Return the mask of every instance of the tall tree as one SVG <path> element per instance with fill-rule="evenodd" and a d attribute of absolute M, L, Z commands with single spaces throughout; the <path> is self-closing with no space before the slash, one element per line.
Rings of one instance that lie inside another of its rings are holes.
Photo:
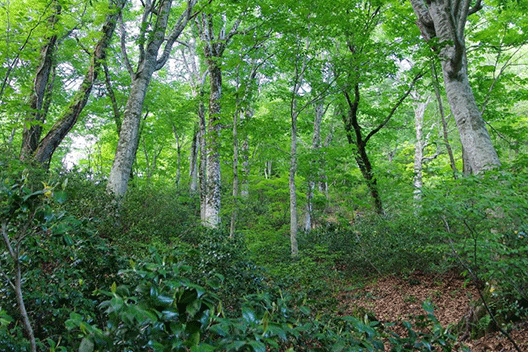
<path fill-rule="evenodd" d="M 154 72 L 161 69 L 167 62 L 174 44 L 185 28 L 190 19 L 196 15 L 193 10 L 198 0 L 187 0 L 186 8 L 175 23 L 168 37 L 165 36 L 171 18 L 172 0 L 164 0 L 158 1 L 148 0 L 143 2 L 144 8 L 140 28 L 138 45 L 139 49 L 139 56 L 136 70 L 133 69 L 126 53 L 125 44 L 121 45 L 126 66 L 131 78 L 131 88 L 122 119 L 122 124 L 114 160 L 107 184 L 107 191 L 118 198 L 124 196 L 126 192 L 130 175 L 138 147 L 141 116 L 146 93 Z"/>
<path fill-rule="evenodd" d="M 227 18 L 225 14 L 202 13 L 200 20 L 197 23 L 201 38 L 204 44 L 203 49 L 209 77 L 210 90 L 208 112 L 206 148 L 206 165 L 207 171 L 206 175 L 205 199 L 202 206 L 206 208 L 202 211 L 202 222 L 206 227 L 217 228 L 220 224 L 221 188 L 220 152 L 221 110 L 222 88 L 222 65 L 221 61 L 228 43 L 236 33 L 241 21 L 237 20 L 232 24 L 231 29 L 227 32 Z M 215 21 L 217 15 L 220 22 L 220 27 L 215 34 Z"/>
<path fill-rule="evenodd" d="M 473 173 L 478 174 L 484 170 L 498 166 L 500 162 L 475 99 L 468 77 L 468 66 L 466 53 L 465 30 L 468 17 L 482 9 L 482 0 L 434 0 L 430 1 L 418 0 L 410 0 L 415 13 L 418 19 L 417 24 L 425 40 L 431 43 L 431 47 L 436 50 L 441 61 L 445 88 L 448 100 L 458 128 L 462 145 L 467 158 L 468 165 Z"/>

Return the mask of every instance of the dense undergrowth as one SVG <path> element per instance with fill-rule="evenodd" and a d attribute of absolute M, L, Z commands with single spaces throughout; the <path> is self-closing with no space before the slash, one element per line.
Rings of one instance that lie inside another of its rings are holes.
<path fill-rule="evenodd" d="M 0 351 L 30 351 L 30 341 L 16 292 L 18 274 L 26 310 L 39 350 L 46 351 L 275 351 L 383 351 L 383 345 L 390 343 L 394 351 L 429 350 L 452 350 L 457 330 L 440 327 L 429 305 L 419 327 L 408 325 L 408 336 L 396 336 L 369 316 L 337 317 L 335 294 L 342 282 L 355 282 L 368 277 L 424 271 L 434 272 L 456 270 L 481 287 L 494 318 L 485 313 L 474 321 L 475 333 L 499 327 L 508 330 L 516 320 L 526 317 L 528 306 L 528 224 L 525 216 L 528 205 L 525 197 L 528 180 L 505 170 L 477 178 L 464 178 L 425 189 L 421 205 L 401 204 L 400 210 L 383 216 L 363 215 L 337 217 L 327 211 L 325 202 L 319 202 L 317 227 L 299 237 L 301 255 L 290 259 L 286 229 L 287 215 L 283 209 L 284 194 L 277 192 L 265 193 L 263 183 L 254 185 L 258 196 L 251 200 L 241 200 L 243 212 L 239 220 L 237 236 L 230 238 L 224 229 L 210 231 L 199 227 L 198 198 L 178 188 L 135 185 L 119 207 L 105 194 L 104 185 L 84 175 L 71 172 L 52 176 L 35 171 L 14 161 L 2 161 L 0 193 L 3 238 L 0 257 Z"/>

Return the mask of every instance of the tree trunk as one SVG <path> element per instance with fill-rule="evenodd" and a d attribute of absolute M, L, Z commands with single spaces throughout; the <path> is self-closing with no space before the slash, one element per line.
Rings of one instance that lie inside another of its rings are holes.
<path fill-rule="evenodd" d="M 307 187 L 305 216 L 304 227 L 304 232 L 308 232 L 312 229 L 313 207 L 312 201 L 315 189 L 316 181 L 320 179 L 321 171 L 316 160 L 311 159 L 310 162 L 310 175 L 308 175 L 308 183 Z M 321 141 L 320 132 L 322 120 L 325 112 L 325 107 L 323 102 L 315 103 L 315 116 L 313 126 L 312 147 L 312 151 L 317 151 L 321 146 Z M 314 153 L 318 158 L 319 158 L 318 154 Z"/>
<path fill-rule="evenodd" d="M 177 161 L 176 182 L 176 186 L 178 187 L 180 186 L 181 174 L 181 149 L 180 136 L 177 131 L 176 127 L 173 123 L 172 126 L 173 134 L 176 140 L 177 146 Z"/>
<path fill-rule="evenodd" d="M 458 170 L 457 169 L 455 160 L 448 136 L 448 128 L 444 109 L 439 87 L 438 77 L 436 73 L 436 68 L 433 62 L 431 65 L 431 71 L 433 79 L 433 83 L 435 95 L 438 105 L 439 112 L 441 120 L 442 128 L 442 137 L 449 157 L 450 163 L 453 173 L 454 179 L 457 179 Z"/>
<path fill-rule="evenodd" d="M 53 154 L 58 146 L 77 121 L 89 98 L 94 83 L 97 78 L 99 69 L 106 56 L 106 52 L 111 40 L 121 11 L 126 1 L 122 0 L 116 4 L 117 8 L 111 15 L 108 15 L 102 29 L 102 35 L 95 47 L 90 65 L 83 81 L 79 89 L 75 95 L 67 110 L 40 142 L 34 154 L 33 159 L 48 169 Z"/>
<path fill-rule="evenodd" d="M 291 137 L 290 160 L 289 183 L 290 205 L 290 234 L 291 256 L 298 256 L 298 245 L 297 240 L 298 224 L 296 188 L 295 177 L 297 169 L 297 119 L 298 115 L 295 108 L 292 108 L 291 117 Z"/>
<path fill-rule="evenodd" d="M 233 187 L 232 191 L 233 201 L 233 209 L 231 217 L 230 233 L 230 237 L 233 238 L 237 219 L 238 211 L 239 182 L 238 171 L 238 131 L 237 127 L 238 123 L 238 117 L 240 113 L 240 110 L 237 110 L 234 115 L 233 120 Z"/>
<path fill-rule="evenodd" d="M 37 71 L 34 81 L 33 90 L 29 104 L 30 110 L 26 119 L 22 139 L 22 143 L 20 157 L 21 160 L 26 160 L 30 158 L 36 150 L 41 137 L 42 129 L 42 125 L 45 121 L 46 113 L 44 107 L 45 96 L 51 94 L 52 82 L 51 78 L 54 65 L 54 57 L 57 39 L 57 34 L 50 36 L 47 42 L 41 49 L 41 54 L 40 65 Z M 51 31 L 54 31 L 60 15 L 61 9 L 60 5 L 56 5 L 55 13 L 51 16 L 48 22 Z"/>
<path fill-rule="evenodd" d="M 478 0 L 474 6 L 470 8 L 471 1 L 453 0 L 437 0 L 425 3 L 421 0 L 411 0 L 414 11 L 418 18 L 418 25 L 426 41 L 436 37 L 442 45 L 438 53 L 441 61 L 447 97 L 458 128 L 462 145 L 467 155 L 468 165 L 472 172 L 477 174 L 485 170 L 499 166 L 500 162 L 475 100 L 468 78 L 466 52 L 464 32 L 468 16 L 482 9 L 482 0 Z"/>
<path fill-rule="evenodd" d="M 167 61 L 174 44 L 192 17 L 192 10 L 197 0 L 188 0 L 186 9 L 176 22 L 169 36 L 166 37 L 167 28 L 172 6 L 172 0 L 164 0 L 159 3 L 148 0 L 143 3 L 145 8 L 143 13 L 141 29 L 139 36 L 139 56 L 137 70 L 134 72 L 126 54 L 124 44 L 122 48 L 126 65 L 132 80 L 130 94 L 125 107 L 119 139 L 114 160 L 107 183 L 107 191 L 117 198 L 122 198 L 126 192 L 130 175 L 137 151 L 142 110 L 147 89 L 154 72 L 162 68 Z M 151 18 L 156 18 L 154 25 L 148 22 Z M 165 43 L 160 55 L 160 50 L 163 43 Z M 146 33 L 149 28 L 151 33 Z"/>
<path fill-rule="evenodd" d="M 139 133 L 141 122 L 141 117 L 143 105 L 147 89 L 154 70 L 153 64 L 149 65 L 146 63 L 133 82 L 131 91 L 125 107 L 118 143 L 107 185 L 107 190 L 112 194 L 119 198 L 125 195 L 127 188 L 133 164 L 135 160 L 139 139 Z"/>
<path fill-rule="evenodd" d="M 426 108 L 429 103 L 429 96 L 425 102 L 417 102 L 414 109 L 415 121 L 415 126 L 416 140 L 415 145 L 414 168 L 414 177 L 413 181 L 414 191 L 414 200 L 418 205 L 421 201 L 422 197 L 423 175 L 423 169 L 424 151 L 426 142 L 423 135 L 423 129 L 424 117 Z M 415 98 L 418 99 L 419 97 Z"/>
<path fill-rule="evenodd" d="M 366 150 L 366 146 L 368 139 L 363 137 L 362 129 L 358 121 L 357 115 L 359 107 L 360 97 L 359 84 L 356 83 L 354 87 L 354 96 L 353 101 L 350 97 L 349 93 L 345 91 L 344 94 L 349 106 L 348 113 L 347 115 L 343 114 L 343 120 L 348 141 L 350 145 L 354 145 L 355 149 L 354 153 L 357 164 L 365 180 L 373 201 L 375 210 L 379 214 L 383 214 L 383 207 L 381 197 L 378 189 L 377 180 L 373 172 L 371 163 Z M 378 130 L 382 128 L 379 126 Z M 372 133 L 368 135 L 373 135 Z"/>
<path fill-rule="evenodd" d="M 193 133 L 193 137 L 191 146 L 190 157 L 189 178 L 190 176 L 190 192 L 195 193 L 197 189 L 198 180 L 198 160 L 200 148 L 199 138 L 200 130 L 195 126 Z"/>
<path fill-rule="evenodd" d="M 205 202 L 207 190 L 207 139 L 207 127 L 205 115 L 205 107 L 201 99 L 200 104 L 198 108 L 199 121 L 200 127 L 200 172 L 199 176 L 200 192 L 200 206 L 201 222 L 205 224 L 205 214 L 206 204 Z M 203 94 L 202 90 L 201 97 Z"/>
<path fill-rule="evenodd" d="M 207 173 L 205 202 L 204 221 L 205 226 L 213 228 L 217 228 L 220 223 L 221 189 L 220 154 L 220 119 L 221 105 L 220 101 L 222 93 L 222 72 L 216 60 L 209 59 L 208 66 L 210 82 L 209 119 L 207 129 Z"/>
<path fill-rule="evenodd" d="M 247 199 L 249 196 L 249 176 L 250 172 L 249 155 L 249 136 L 246 135 L 242 144 L 242 155 L 243 159 L 242 168 L 243 177 L 242 182 L 240 196 Z"/>

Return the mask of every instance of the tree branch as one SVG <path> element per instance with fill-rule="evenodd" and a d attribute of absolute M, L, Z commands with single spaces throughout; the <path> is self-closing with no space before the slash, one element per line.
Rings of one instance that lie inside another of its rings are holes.
<path fill-rule="evenodd" d="M 423 76 L 423 75 L 422 71 L 416 75 L 406 91 L 400 98 L 394 106 L 381 124 L 380 124 L 367 135 L 364 142 L 366 144 L 372 136 L 378 132 L 387 124 L 394 114 L 397 109 L 403 102 L 411 92 L 414 87 L 414 86 L 419 79 Z"/>
<path fill-rule="evenodd" d="M 198 15 L 198 12 L 192 13 L 193 9 L 196 4 L 197 0 L 188 0 L 187 6 L 186 10 L 182 14 L 175 25 L 165 44 L 162 55 L 157 61 L 156 66 L 156 70 L 160 69 L 164 66 L 170 55 L 170 53 L 175 42 L 179 37 L 187 25 L 187 23 Z"/>
<path fill-rule="evenodd" d="M 131 65 L 128 55 L 126 47 L 126 33 L 122 16 L 120 13 L 119 18 L 121 35 L 120 37 L 121 51 L 125 66 L 131 78 L 135 77 L 134 76 L 134 71 Z"/>

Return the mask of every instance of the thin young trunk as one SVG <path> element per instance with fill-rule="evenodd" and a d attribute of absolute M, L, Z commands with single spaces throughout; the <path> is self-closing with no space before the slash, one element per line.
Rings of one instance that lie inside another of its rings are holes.
<path fill-rule="evenodd" d="M 314 194 L 316 182 L 320 177 L 321 172 L 314 160 L 310 160 L 310 173 L 307 188 L 304 228 L 304 232 L 308 232 L 312 229 L 313 207 L 312 201 Z M 312 147 L 312 151 L 317 151 L 321 146 L 321 140 L 320 133 L 322 120 L 326 109 L 323 102 L 320 102 L 315 105 L 315 116 L 313 126 Z"/>
<path fill-rule="evenodd" d="M 199 176 L 200 192 L 200 206 L 201 222 L 205 224 L 205 215 L 206 203 L 205 203 L 207 188 L 207 154 L 206 150 L 207 146 L 207 127 L 205 115 L 205 107 L 201 99 L 200 104 L 198 108 L 199 109 L 198 113 L 199 117 L 200 133 L 199 137 L 200 139 L 200 172 Z"/>
<path fill-rule="evenodd" d="M 291 118 L 291 138 L 290 159 L 289 182 L 290 206 L 290 234 L 291 256 L 298 256 L 298 246 L 297 237 L 298 227 L 297 202 L 295 176 L 297 169 L 297 119 L 298 115 L 296 109 L 296 98 L 293 98 L 294 102 L 292 105 Z"/>
<path fill-rule="evenodd" d="M 193 137 L 191 145 L 189 174 L 190 180 L 190 192 L 195 193 L 197 189 L 198 182 L 197 177 L 198 179 L 198 157 L 200 149 L 199 136 L 199 128 L 195 127 L 193 133 Z"/>
<path fill-rule="evenodd" d="M 291 123 L 291 135 L 290 158 L 289 183 L 290 207 L 290 238 L 291 256 L 295 258 L 298 254 L 298 243 L 297 239 L 298 227 L 297 199 L 295 178 L 297 170 L 297 122 L 299 114 L 302 109 L 298 109 L 298 94 L 303 82 L 308 58 L 304 54 L 301 66 L 297 60 L 295 70 L 295 80 L 293 89 L 291 95 L 290 109 Z M 310 43 L 307 39 L 306 44 L 307 49 Z M 299 53 L 298 55 L 303 55 Z"/>
<path fill-rule="evenodd" d="M 249 155 L 249 136 L 246 135 L 246 139 L 245 137 L 242 144 L 242 158 L 243 156 L 242 171 L 243 177 L 242 182 L 240 196 L 247 199 L 249 196 L 249 176 L 250 172 Z"/>
<path fill-rule="evenodd" d="M 424 116 L 426 108 L 429 103 L 429 96 L 425 102 L 417 102 L 414 109 L 415 121 L 415 126 L 416 140 L 415 145 L 414 168 L 414 177 L 413 181 L 414 191 L 413 190 L 415 202 L 419 205 L 421 201 L 422 197 L 423 175 L 423 169 L 424 151 L 426 142 L 423 136 L 423 130 Z"/>
<path fill-rule="evenodd" d="M 176 186 L 179 187 L 180 186 L 181 178 L 181 147 L 179 135 L 176 135 L 177 145 L 177 165 L 176 182 Z"/>
<path fill-rule="evenodd" d="M 442 135 L 443 139 L 449 158 L 451 167 L 453 171 L 453 175 L 456 180 L 457 178 L 458 170 L 456 164 L 453 152 L 449 141 L 448 134 L 448 128 L 444 109 L 439 87 L 438 77 L 436 73 L 436 69 L 433 62 L 431 65 L 431 70 L 433 78 L 433 84 L 435 95 L 438 105 L 442 126 Z"/>
<path fill-rule="evenodd" d="M 240 113 L 240 110 L 237 110 L 234 115 L 233 120 L 233 187 L 232 191 L 233 201 L 233 209 L 231 217 L 230 232 L 230 237 L 234 237 L 235 228 L 237 219 L 238 211 L 239 182 L 238 171 L 238 131 L 237 127 L 238 123 L 238 117 Z"/>
<path fill-rule="evenodd" d="M 349 144 L 355 146 L 354 155 L 355 159 L 370 192 L 374 205 L 375 210 L 379 214 L 383 214 L 383 206 L 380 194 L 378 189 L 377 180 L 373 172 L 371 163 L 366 150 L 366 145 L 368 141 L 363 135 L 362 129 L 359 124 L 357 116 L 359 107 L 360 97 L 359 84 L 354 85 L 354 96 L 353 101 L 345 90 L 344 94 L 349 106 L 348 113 L 347 115 L 343 114 L 343 119 L 346 133 Z"/>
<path fill-rule="evenodd" d="M 15 265 L 15 282 L 9 281 L 15 292 L 17 302 L 26 332 L 30 341 L 30 346 L 31 352 L 37 352 L 36 342 L 33 329 L 25 305 L 22 287 L 22 269 L 20 259 L 20 249 L 17 242 L 16 246 L 14 248 L 11 240 L 10 240 L 7 228 L 7 224 L 3 223 L 2 226 L 2 236 L 9 254 Z"/>
<path fill-rule="evenodd" d="M 447 97 L 458 128 L 461 142 L 467 157 L 468 165 L 473 174 L 477 174 L 485 170 L 499 166 L 500 162 L 486 127 L 480 111 L 477 106 L 468 78 L 466 52 L 464 32 L 468 16 L 482 9 L 482 0 L 477 0 L 474 6 L 470 7 L 472 1 L 452 0 L 441 0 L 426 2 L 419 0 L 411 0 L 414 11 L 418 18 L 417 23 L 426 41 L 436 37 L 441 45 L 438 54 L 441 60 L 445 88 Z"/>
<path fill-rule="evenodd" d="M 116 130 L 118 135 L 120 134 L 121 126 L 122 122 L 118 104 L 112 85 L 109 71 L 108 66 L 106 62 L 104 62 L 103 67 L 105 75 L 105 86 L 109 97 L 111 101 L 112 109 L 113 113 L 114 121 L 116 125 Z"/>

